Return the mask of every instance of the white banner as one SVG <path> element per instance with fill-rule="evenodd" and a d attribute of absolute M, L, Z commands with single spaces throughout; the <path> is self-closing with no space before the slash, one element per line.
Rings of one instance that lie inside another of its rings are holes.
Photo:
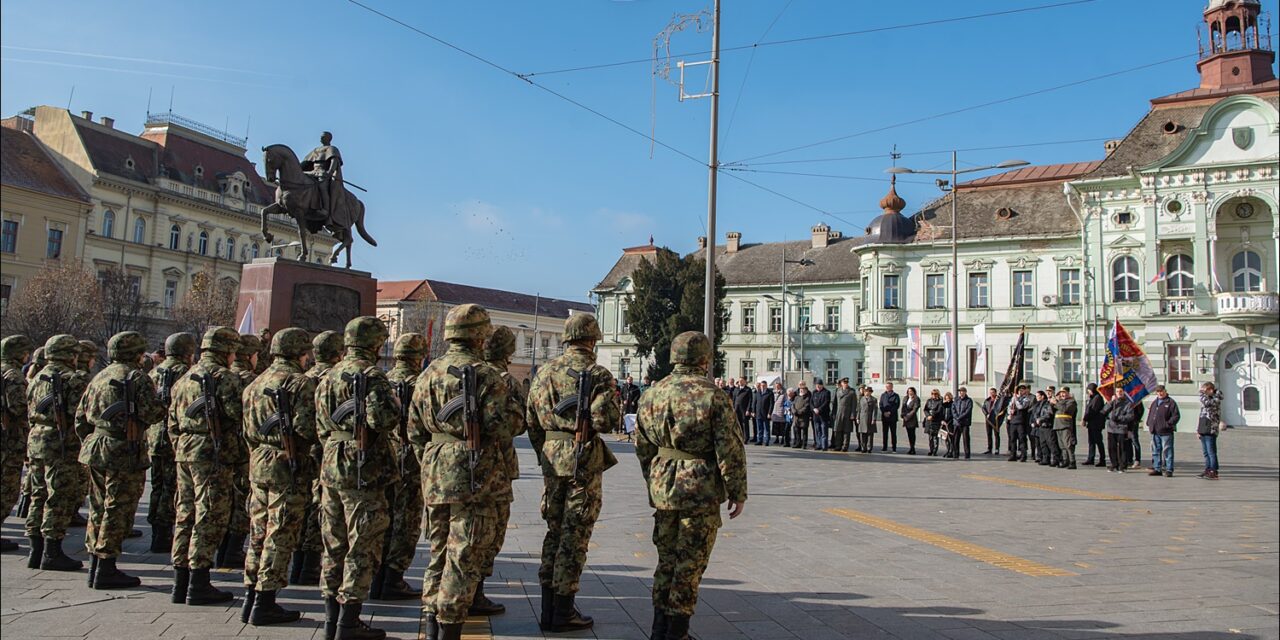
<path fill-rule="evenodd" d="M 986 376 L 986 328 L 985 323 L 974 326 L 973 331 L 975 342 L 976 353 L 973 374 Z"/>

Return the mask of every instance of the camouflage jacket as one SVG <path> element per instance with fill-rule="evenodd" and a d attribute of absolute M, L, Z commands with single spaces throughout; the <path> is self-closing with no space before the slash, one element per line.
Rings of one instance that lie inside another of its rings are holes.
<path fill-rule="evenodd" d="M 151 466 L 146 452 L 145 433 L 148 425 L 163 419 L 165 408 L 159 401 L 153 383 L 139 367 L 121 362 L 113 362 L 93 377 L 81 398 L 76 414 L 75 431 L 84 441 L 78 461 L 91 467 L 116 471 L 138 471 Z M 125 416 L 122 412 L 110 421 L 102 416 L 116 402 L 127 401 L 121 389 L 112 385 L 112 381 L 122 381 L 132 377 L 134 416 L 138 440 L 127 440 L 127 425 Z"/>
<path fill-rule="evenodd" d="M 75 412 L 85 389 L 83 376 L 77 374 L 74 368 L 57 361 L 49 361 L 29 385 L 27 391 L 28 414 L 30 427 L 27 445 L 27 457 L 34 459 L 55 459 L 65 455 L 79 456 L 80 440 L 74 431 Z M 60 431 L 58 425 L 59 418 L 55 407 L 51 406 L 47 414 L 40 414 L 35 408 L 42 400 L 53 393 L 53 383 L 44 377 L 62 376 L 63 382 L 63 404 L 66 413 L 61 417 L 66 431 Z"/>
<path fill-rule="evenodd" d="M 168 410 L 172 403 L 172 385 L 167 392 L 163 389 L 165 375 L 167 371 L 173 386 L 190 369 L 190 365 L 175 356 L 168 356 L 160 365 L 152 370 L 149 375 L 155 387 L 158 398 L 165 409 L 165 415 L 161 420 L 150 426 L 147 433 L 148 453 L 153 457 L 157 456 L 172 457 L 173 447 L 167 432 Z"/>
<path fill-rule="evenodd" d="M 726 499 L 742 503 L 748 496 L 743 437 L 728 397 L 717 389 L 702 372 L 686 365 L 677 365 L 673 373 L 657 383 L 641 396 L 637 416 L 636 453 L 648 485 L 650 505 L 659 510 L 716 510 Z"/>
<path fill-rule="evenodd" d="M 19 465 L 25 454 L 29 429 L 28 420 L 28 409 L 26 396 L 27 382 L 22 373 L 21 363 L 11 360 L 0 362 L 0 375 L 4 380 L 3 401 L 3 433 L 0 437 L 0 447 L 3 451 L 6 460 L 15 459 Z"/>
<path fill-rule="evenodd" d="M 319 382 L 315 391 L 317 430 L 324 449 L 320 478 L 324 486 L 337 489 L 376 489 L 399 480 L 398 469 L 389 436 L 397 428 L 400 408 L 385 374 L 374 365 L 378 357 L 370 349 L 350 347 L 343 358 Z M 340 423 L 333 422 L 332 416 L 339 406 L 353 396 L 353 383 L 343 379 L 343 374 L 355 375 L 362 372 L 366 375 L 367 385 L 364 400 L 368 433 L 364 466 L 359 465 L 355 414 L 348 416 Z"/>
<path fill-rule="evenodd" d="M 244 387 L 246 387 L 255 380 L 258 374 L 254 370 L 250 363 L 247 361 L 237 358 L 231 365 L 230 370 L 240 377 Z"/>
<path fill-rule="evenodd" d="M 511 425 L 508 429 L 511 433 L 512 438 L 505 441 L 502 452 L 508 479 L 505 492 L 501 495 L 510 501 L 514 499 L 510 482 L 519 478 L 519 464 L 518 457 L 514 443 L 514 437 L 524 434 L 527 430 L 525 415 L 526 403 L 523 387 L 510 373 L 503 371 L 501 377 L 507 384 L 510 395 L 513 411 L 510 417 Z"/>
<path fill-rule="evenodd" d="M 244 436 L 250 448 L 250 482 L 275 487 L 287 487 L 293 482 L 309 483 L 318 473 L 315 462 L 309 452 L 316 443 L 315 398 L 316 382 L 304 374 L 298 364 L 279 357 L 246 388 L 242 396 Z M 275 400 L 266 394 L 267 390 L 276 390 L 282 387 L 288 390 L 291 402 L 287 409 L 291 418 L 293 444 L 297 473 L 291 472 L 289 461 L 284 448 L 284 435 L 279 424 L 263 435 L 261 428 L 278 413 L 279 409 Z"/>
<path fill-rule="evenodd" d="M 169 435 L 174 447 L 176 461 L 230 464 L 240 462 L 236 448 L 243 439 L 241 435 L 242 407 L 242 383 L 240 377 L 216 360 L 212 353 L 207 353 L 173 386 L 171 404 L 169 410 Z M 191 417 L 186 416 L 187 409 L 203 395 L 201 385 L 192 378 L 196 376 L 212 375 L 216 384 L 214 412 L 218 419 L 217 456 L 212 428 L 202 411 Z"/>
<path fill-rule="evenodd" d="M 307 370 L 305 374 L 317 382 L 326 376 L 329 370 L 334 366 L 327 363 L 316 362 Z"/>
<path fill-rule="evenodd" d="M 398 401 L 401 401 L 401 408 L 406 417 L 412 403 L 404 403 L 400 395 L 399 388 L 401 384 L 407 385 L 406 397 L 411 399 L 420 371 L 415 371 L 403 361 L 398 361 L 387 373 L 387 378 Z M 398 420 L 397 427 L 391 435 L 397 454 L 401 453 L 402 447 L 411 446 L 408 436 L 408 428 L 406 419 L 405 433 L 401 433 Z M 417 451 L 413 456 L 420 456 L 422 447 L 417 447 Z"/>
<path fill-rule="evenodd" d="M 424 449 L 422 459 L 424 503 L 430 505 L 466 503 L 488 504 L 494 501 L 503 481 L 508 482 L 501 453 L 503 444 L 512 438 L 510 413 L 516 410 L 499 371 L 485 362 L 477 352 L 461 344 L 451 343 L 447 352 L 432 362 L 419 378 L 414 393 L 410 416 L 410 440 Z M 448 368 L 467 366 L 475 366 L 478 419 L 480 426 L 480 453 L 476 468 L 471 471 L 462 409 L 454 412 L 447 421 L 437 421 L 437 415 L 446 404 L 463 393 L 461 378 L 448 372 Z M 473 491 L 472 477 L 481 487 Z"/>
<path fill-rule="evenodd" d="M 542 451 L 543 475 L 565 477 L 574 475 L 575 463 L 573 434 L 575 430 L 574 414 L 554 415 L 554 408 L 560 400 L 577 395 L 577 379 L 568 372 L 590 370 L 594 382 L 591 398 L 591 418 L 594 432 L 609 431 L 620 423 L 621 417 L 617 395 L 613 390 L 613 376 L 607 369 L 596 364 L 595 354 L 591 350 L 571 344 L 563 354 L 541 367 L 532 383 L 527 401 L 526 421 L 531 443 Z M 590 440 L 584 447 L 582 473 L 601 473 L 617 464 L 617 460 L 602 439 L 592 432 Z M 562 436 L 546 436 L 550 431 L 570 434 L 568 440 Z"/>

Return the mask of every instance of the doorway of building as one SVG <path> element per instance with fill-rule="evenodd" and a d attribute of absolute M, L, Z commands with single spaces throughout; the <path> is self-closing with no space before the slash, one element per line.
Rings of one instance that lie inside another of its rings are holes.
<path fill-rule="evenodd" d="M 1229 425 L 1235 427 L 1244 426 L 1280 428 L 1280 364 L 1280 360 L 1274 350 L 1258 345 L 1244 345 L 1236 344 L 1228 347 L 1223 355 L 1220 370 L 1220 386 L 1223 394 L 1222 419 Z"/>

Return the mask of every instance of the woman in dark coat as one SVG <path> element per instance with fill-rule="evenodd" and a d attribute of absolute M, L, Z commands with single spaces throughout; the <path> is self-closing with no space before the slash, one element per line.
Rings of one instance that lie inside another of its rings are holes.
<path fill-rule="evenodd" d="M 1104 432 L 1107 420 L 1104 410 L 1105 402 L 1102 396 L 1098 391 L 1096 383 L 1089 383 L 1086 393 L 1088 397 L 1085 406 L 1083 419 L 1087 430 L 1088 453 L 1085 465 L 1093 464 L 1098 467 L 1107 466 L 1107 457 Z M 1095 461 L 1095 449 L 1098 455 L 1096 464 Z"/>
<path fill-rule="evenodd" d="M 939 432 L 942 426 L 943 416 L 943 400 L 939 390 L 935 389 L 931 391 L 929 399 L 925 401 L 923 408 L 925 422 L 924 427 L 929 439 L 929 456 L 937 456 L 939 444 Z"/>
<path fill-rule="evenodd" d="M 909 387 L 902 404 L 901 411 L 902 423 L 908 437 L 909 447 L 908 455 L 915 455 L 916 431 L 919 426 L 918 413 L 921 406 L 921 402 L 914 387 Z"/>
<path fill-rule="evenodd" d="M 878 403 L 870 387 L 863 387 L 861 396 L 858 402 L 857 420 L 858 424 L 857 428 L 859 436 L 859 451 L 871 454 L 878 421 L 879 410 Z"/>
<path fill-rule="evenodd" d="M 946 442 L 947 450 L 943 457 L 953 458 L 958 451 L 958 440 L 959 430 L 955 423 L 955 418 L 953 414 L 954 397 L 949 391 L 943 395 L 942 406 L 942 426 L 946 433 Z"/>

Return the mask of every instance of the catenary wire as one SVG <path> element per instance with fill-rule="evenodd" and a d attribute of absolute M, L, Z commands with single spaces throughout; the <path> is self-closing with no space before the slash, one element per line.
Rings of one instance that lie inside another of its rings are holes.
<path fill-rule="evenodd" d="M 948 154 L 953 151 L 960 152 L 997 150 L 1071 144 L 1090 143 L 1116 139 L 1116 136 L 1042 142 L 989 146 L 913 152 L 901 152 L 900 157 Z M 725 168 L 755 167 L 794 164 L 832 162 L 857 160 L 880 159 L 886 158 L 887 154 L 880 153 L 865 155 L 791 160 L 771 161 L 755 163 L 724 163 Z"/>
<path fill-rule="evenodd" d="M 737 91 L 727 124 L 721 137 L 720 146 L 720 152 L 723 153 L 727 146 L 746 85 L 749 78 L 756 54 L 758 49 L 753 47 L 744 69 L 742 80 Z M 789 0 L 772 20 L 760 37 L 756 44 L 764 40 L 795 0 Z"/>

